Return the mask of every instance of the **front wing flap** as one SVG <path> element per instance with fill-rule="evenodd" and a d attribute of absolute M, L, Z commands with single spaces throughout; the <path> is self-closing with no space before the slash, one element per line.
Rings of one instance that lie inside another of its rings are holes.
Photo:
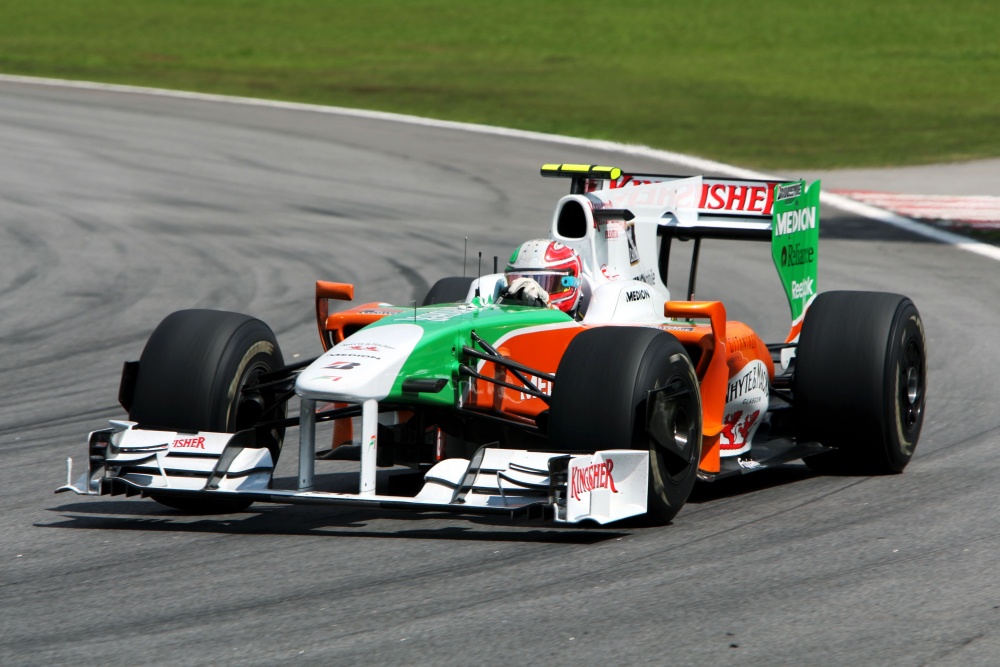
<path fill-rule="evenodd" d="M 160 491 L 254 491 L 268 488 L 273 470 L 273 461 L 268 449 L 255 447 L 252 430 L 235 433 L 197 432 L 193 433 L 137 429 L 135 422 L 111 421 L 111 428 L 90 432 L 88 439 L 88 469 L 76 482 L 72 483 L 72 460 L 67 459 L 67 483 L 55 492 L 71 491 L 83 495 L 101 495 L 106 484 L 113 480 L 118 480 L 149 493 Z"/>
<path fill-rule="evenodd" d="M 83 495 L 149 495 L 212 499 L 245 499 L 258 502 L 337 505 L 492 515 L 544 514 L 547 509 L 558 523 L 576 523 L 588 520 L 603 524 L 646 513 L 649 452 L 630 450 L 609 450 L 588 454 L 570 454 L 481 447 L 470 460 L 457 458 L 440 461 L 426 472 L 423 486 L 414 497 L 370 493 L 340 493 L 306 489 L 276 490 L 269 488 L 274 465 L 269 450 L 255 447 L 252 430 L 239 433 L 183 433 L 138 429 L 130 422 L 112 422 L 112 428 L 90 433 L 88 470 L 73 484 L 69 469 L 67 483 L 56 492 L 70 491 Z"/>

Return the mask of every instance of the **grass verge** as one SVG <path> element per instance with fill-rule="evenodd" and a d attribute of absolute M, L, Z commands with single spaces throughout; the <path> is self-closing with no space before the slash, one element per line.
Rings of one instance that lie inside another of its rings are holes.
<path fill-rule="evenodd" d="M 6 0 L 0 4 L 0 71 L 273 98 L 375 109 L 651 145 L 759 168 L 817 168 L 911 164 L 1000 156 L 1000 4 L 995 0 L 954 3 L 941 0 L 841 0 L 836 3 L 718 0 L 708 3 L 622 3 L 507 0 L 501 3 L 446 0 L 340 2 L 325 0 Z"/>

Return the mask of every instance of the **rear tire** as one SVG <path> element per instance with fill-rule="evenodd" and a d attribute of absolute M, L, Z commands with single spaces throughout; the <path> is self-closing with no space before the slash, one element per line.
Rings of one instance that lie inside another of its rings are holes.
<path fill-rule="evenodd" d="M 461 277 L 455 276 L 440 279 L 432 286 L 421 304 L 423 306 L 451 303 L 459 303 L 465 301 L 474 279 L 473 277 Z"/>
<path fill-rule="evenodd" d="M 550 404 L 548 434 L 553 451 L 594 451 L 613 448 L 647 449 L 651 456 L 646 521 L 659 525 L 669 523 L 686 501 L 695 483 L 701 450 L 702 412 L 698 381 L 688 354 L 673 335 L 655 328 L 608 327 L 584 330 L 569 345 L 558 367 Z M 668 388 L 654 395 L 655 405 L 647 405 L 650 390 Z"/>
<path fill-rule="evenodd" d="M 284 366 L 282 355 L 272 330 L 260 320 L 241 314 L 210 310 L 186 310 L 173 313 L 164 319 L 151 335 L 142 353 L 129 418 L 143 427 L 167 430 L 235 432 L 253 427 L 262 418 L 266 421 L 284 418 L 286 405 L 274 406 L 281 389 L 275 387 L 244 393 L 244 388 L 256 384 L 259 375 Z M 246 509 L 252 502 L 243 500 L 210 500 L 152 495 L 157 502 L 183 511 L 203 513 L 228 513 Z M 256 433 L 258 445 L 267 446 L 276 464 L 285 432 L 282 427 Z"/>
<path fill-rule="evenodd" d="M 910 299 L 897 294 L 841 291 L 824 293 L 818 296 L 808 311 L 803 325 L 797 352 L 793 387 L 798 440 L 817 441 L 836 450 L 804 459 L 807 465 L 818 472 L 841 474 L 892 474 L 901 472 L 912 457 L 922 425 L 926 395 L 926 357 L 924 332 L 920 315 Z"/>

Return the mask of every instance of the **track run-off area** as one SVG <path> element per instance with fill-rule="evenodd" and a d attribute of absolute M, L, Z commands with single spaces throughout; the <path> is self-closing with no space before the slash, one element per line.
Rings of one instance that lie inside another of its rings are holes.
<path fill-rule="evenodd" d="M 461 274 L 466 236 L 470 274 L 482 252 L 485 271 L 523 240 L 545 236 L 566 180 L 539 178 L 539 165 L 550 162 L 599 163 L 648 172 L 742 176 L 742 170 L 657 151 L 389 116 L 88 86 L 55 85 L 10 78 L 0 82 L 0 393 L 0 591 L 0 665 L 92 663 L 108 665 L 436 664 L 991 665 L 1000 653 L 1000 458 L 1000 345 L 1000 265 L 997 250 L 834 196 L 823 200 L 819 288 L 893 291 L 911 296 L 924 318 L 929 358 L 928 400 L 921 443 L 904 474 L 881 478 L 815 476 L 800 463 L 700 487 L 671 525 L 661 528 L 558 526 L 549 523 L 320 507 L 256 505 L 238 515 L 188 516 L 140 498 L 57 496 L 67 455 L 84 464 L 86 433 L 126 414 L 116 403 L 122 362 L 138 358 L 149 332 L 171 311 L 194 307 L 246 312 L 272 325 L 288 362 L 320 354 L 312 304 L 315 279 L 353 282 L 356 300 L 410 304 L 441 276 Z M 766 243 L 704 242 L 697 298 L 724 300 L 731 318 L 748 322 L 769 341 L 784 340 L 789 315 Z M 351 485 L 356 463 L 317 463 L 318 482 Z M 278 482 L 295 479 L 294 455 L 279 463 Z M 687 284 L 682 262 L 668 283 L 679 295 Z"/>

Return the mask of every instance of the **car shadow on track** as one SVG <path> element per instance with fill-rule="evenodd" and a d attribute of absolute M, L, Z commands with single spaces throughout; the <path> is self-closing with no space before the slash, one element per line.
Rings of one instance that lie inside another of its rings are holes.
<path fill-rule="evenodd" d="M 594 524 L 554 525 L 551 520 L 525 519 L 507 519 L 438 512 L 413 513 L 401 511 L 257 503 L 244 512 L 214 515 L 197 515 L 168 508 L 149 500 L 132 498 L 110 499 L 83 499 L 53 507 L 49 511 L 62 514 L 62 520 L 50 523 L 35 523 L 36 527 L 50 528 L 246 535 L 316 536 L 397 539 L 593 544 L 621 538 L 650 528 L 633 519 L 606 528 Z M 802 481 L 817 476 L 801 464 L 786 464 L 770 469 L 709 483 L 697 483 L 688 503 L 706 503 Z M 333 474 L 317 476 L 317 481 L 330 490 L 345 491 L 344 485 L 350 478 L 356 485 L 356 475 Z M 288 480 L 276 479 L 276 486 L 285 486 Z"/>
<path fill-rule="evenodd" d="M 687 502 L 696 504 L 716 501 L 721 499 L 734 497 L 815 478 L 818 474 L 810 470 L 802 463 L 796 464 L 784 464 L 763 470 L 734 477 L 725 478 L 714 482 L 700 482 L 696 484 Z"/>
<path fill-rule="evenodd" d="M 257 503 L 244 512 L 230 514 L 198 515 L 168 508 L 146 499 L 102 497 L 69 502 L 48 510 L 63 514 L 63 520 L 51 523 L 35 523 L 37 527 L 226 534 L 350 537 L 402 539 L 593 544 L 628 536 L 630 531 L 619 526 L 608 528 L 585 524 L 556 525 L 550 520 L 459 515 L 449 512 L 413 512 L 334 506 L 276 505 Z M 336 472 L 316 476 L 317 489 L 340 492 L 356 492 L 357 474 Z M 275 478 L 275 488 L 292 488 L 294 478 Z"/>
<path fill-rule="evenodd" d="M 454 515 L 361 511 L 351 509 L 255 505 L 245 512 L 230 515 L 196 516 L 156 506 L 152 501 L 124 501 L 126 505 L 144 504 L 150 508 L 121 507 L 121 503 L 74 503 L 53 508 L 49 511 L 63 513 L 63 520 L 51 523 L 35 523 L 36 527 L 69 529 L 139 531 L 240 535 L 267 535 L 340 537 L 398 539 L 594 544 L 627 536 L 631 532 L 584 527 L 558 528 L 535 521 L 486 522 L 479 518 L 458 517 Z M 390 530 L 381 530 L 376 526 L 382 522 L 414 524 L 428 521 L 438 523 L 447 521 L 449 525 L 428 527 L 397 527 Z"/>

